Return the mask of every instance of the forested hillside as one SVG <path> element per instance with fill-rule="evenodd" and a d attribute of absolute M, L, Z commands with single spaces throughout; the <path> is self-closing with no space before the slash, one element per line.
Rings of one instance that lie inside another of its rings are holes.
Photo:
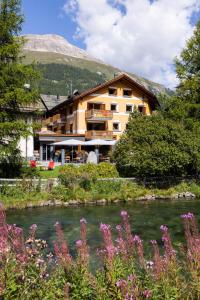
<path fill-rule="evenodd" d="M 114 74 L 122 71 L 110 65 L 95 61 L 91 61 L 80 58 L 68 56 L 63 54 L 47 52 L 31 51 L 24 50 L 23 53 L 24 56 L 23 61 L 26 64 L 30 64 L 34 61 L 42 72 L 43 79 L 40 83 L 40 93 L 47 93 L 65 95 L 69 95 L 71 89 L 70 85 L 72 80 L 72 89 L 78 89 L 81 91 L 94 86 L 102 82 L 113 78 Z M 169 92 L 164 86 L 141 77 L 134 74 L 128 74 L 133 77 L 133 79 L 144 86 L 148 89 L 156 94 Z"/>
<path fill-rule="evenodd" d="M 40 82 L 39 85 L 40 92 L 43 94 L 49 94 L 47 93 L 53 94 L 68 95 L 76 89 L 80 92 L 89 88 L 97 85 L 107 80 L 105 74 L 93 72 L 89 71 L 89 70 L 72 66 L 59 64 L 48 64 L 44 65 L 42 64 L 38 64 L 37 67 L 41 73 L 43 78 Z"/>

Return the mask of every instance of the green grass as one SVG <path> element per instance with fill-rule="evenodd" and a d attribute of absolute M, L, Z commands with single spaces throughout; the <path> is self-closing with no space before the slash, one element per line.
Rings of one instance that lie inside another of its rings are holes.
<path fill-rule="evenodd" d="M 56 166 L 54 170 L 41 170 L 40 169 L 39 174 L 42 179 L 57 178 L 59 173 L 60 166 Z"/>

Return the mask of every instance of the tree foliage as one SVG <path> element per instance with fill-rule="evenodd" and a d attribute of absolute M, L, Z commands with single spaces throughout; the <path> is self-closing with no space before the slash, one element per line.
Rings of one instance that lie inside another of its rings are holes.
<path fill-rule="evenodd" d="M 16 157 L 17 153 L 17 147 L 20 137 L 29 135 L 32 129 L 26 123 L 26 118 L 23 108 L 34 104 L 38 98 L 38 94 L 37 89 L 28 90 L 24 88 L 25 83 L 33 86 L 35 81 L 38 77 L 38 73 L 34 70 L 33 66 L 26 66 L 21 63 L 21 48 L 24 41 L 19 35 L 23 21 L 23 16 L 21 15 L 20 8 L 21 0 L 1 0 L 0 3 L 0 150 L 1 164 L 12 157 Z"/>
<path fill-rule="evenodd" d="M 157 114 L 150 117 L 138 116 L 133 114 L 130 119 L 126 132 L 117 145 L 114 153 L 114 157 L 117 164 L 117 167 L 121 174 L 125 176 L 135 175 L 140 177 L 157 176 L 182 175 L 198 173 L 200 169 L 200 155 L 199 151 L 200 147 L 200 142 L 198 136 L 192 131 L 186 130 L 183 124 L 170 119 L 164 118 L 161 114 Z"/>
<path fill-rule="evenodd" d="M 181 54 L 180 59 L 176 59 L 176 65 L 177 75 L 180 80 L 180 84 L 173 96 L 161 96 L 161 106 L 157 113 L 147 117 L 136 114 L 133 114 L 130 118 L 126 132 L 117 145 L 115 149 L 114 156 L 119 172 L 126 176 L 159 176 L 178 175 L 199 174 L 200 170 L 200 142 L 199 138 L 200 134 L 200 43 L 200 21 L 194 32 L 193 36 L 188 42 L 186 47 Z"/>

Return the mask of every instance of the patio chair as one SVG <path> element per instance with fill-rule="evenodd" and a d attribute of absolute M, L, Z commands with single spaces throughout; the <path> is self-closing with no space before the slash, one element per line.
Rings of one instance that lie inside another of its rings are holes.
<path fill-rule="evenodd" d="M 32 168 L 36 168 L 36 160 L 30 160 L 30 167 Z"/>
<path fill-rule="evenodd" d="M 53 170 L 55 168 L 55 164 L 53 160 L 49 162 L 48 166 L 48 170 Z"/>
<path fill-rule="evenodd" d="M 65 158 L 65 162 L 68 163 L 70 163 L 70 159 L 71 161 L 70 156 L 66 156 Z"/>

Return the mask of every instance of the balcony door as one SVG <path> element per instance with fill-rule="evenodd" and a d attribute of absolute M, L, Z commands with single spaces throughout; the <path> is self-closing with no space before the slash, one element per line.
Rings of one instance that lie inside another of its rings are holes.
<path fill-rule="evenodd" d="M 99 103 L 88 103 L 87 106 L 88 111 L 89 110 L 93 109 L 98 110 L 105 110 L 105 104 Z"/>
<path fill-rule="evenodd" d="M 107 129 L 106 122 L 96 123 L 88 122 L 87 125 L 87 131 L 105 131 Z"/>

